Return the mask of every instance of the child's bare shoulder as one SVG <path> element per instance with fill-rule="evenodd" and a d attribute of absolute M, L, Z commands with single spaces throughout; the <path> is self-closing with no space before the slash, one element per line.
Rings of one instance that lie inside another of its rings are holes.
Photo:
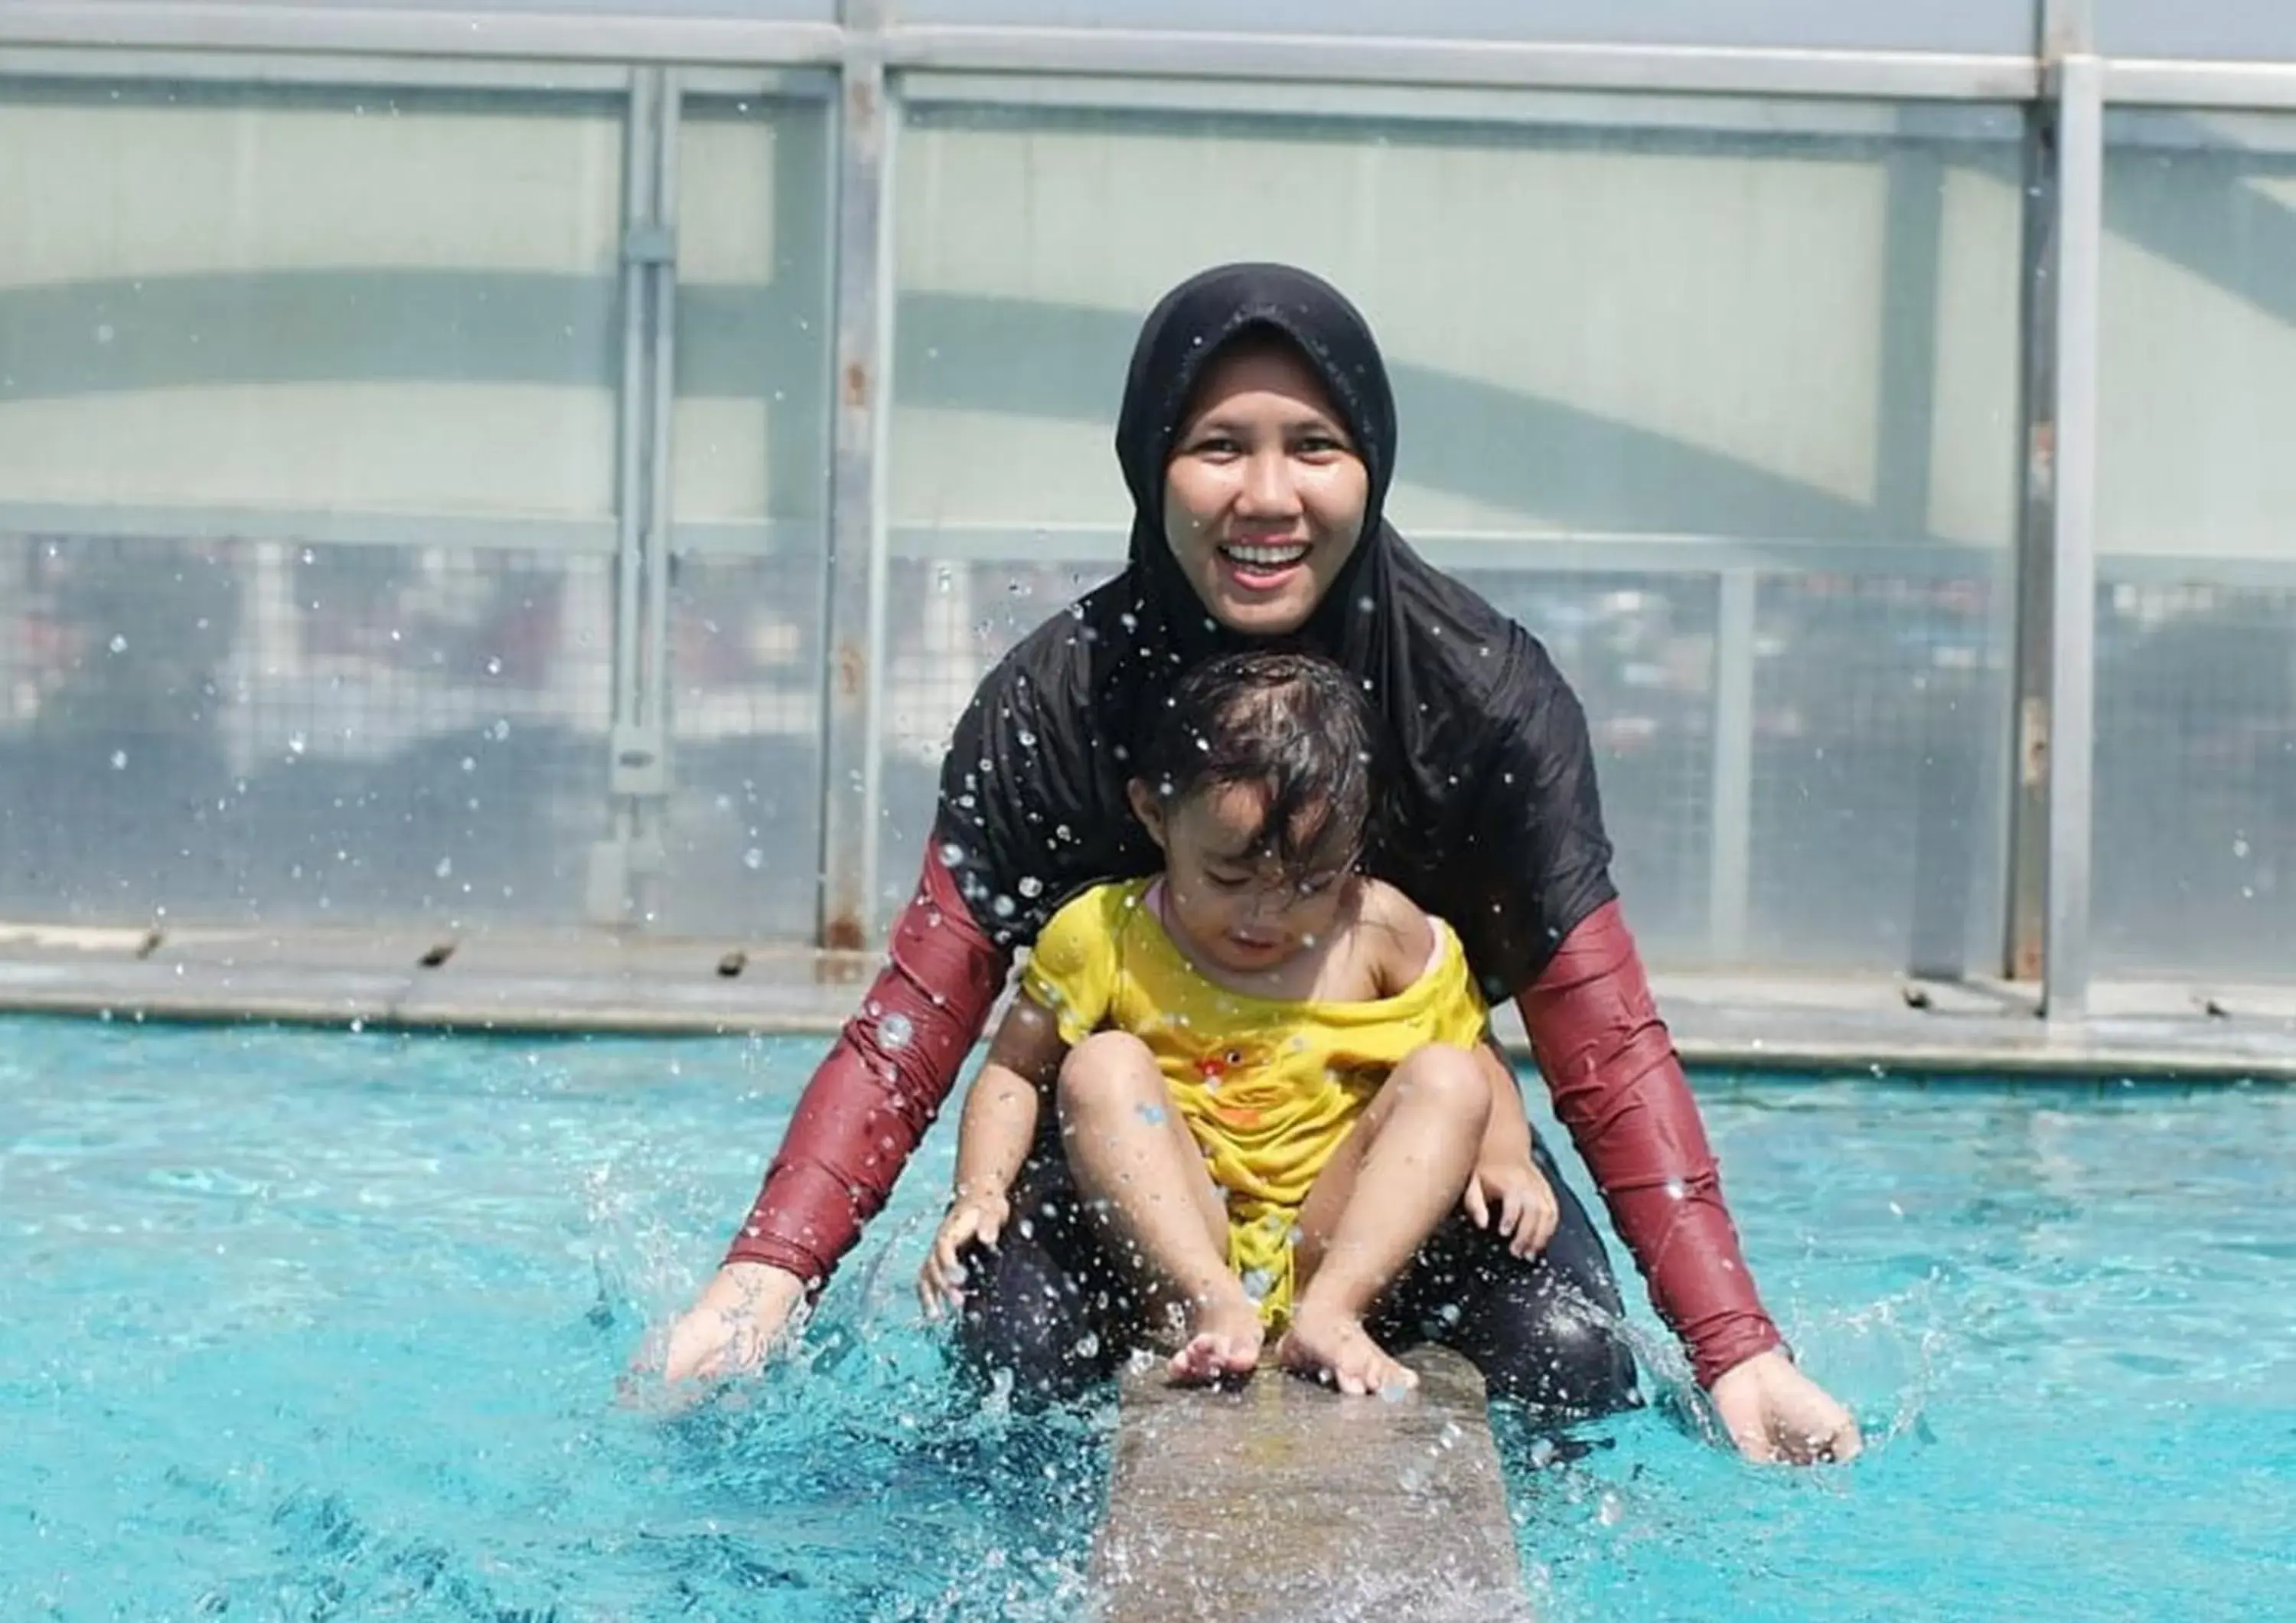
<path fill-rule="evenodd" d="M 1358 906 L 1358 919 L 1383 994 L 1391 994 L 1414 985 L 1427 967 L 1436 947 L 1435 927 L 1431 917 L 1404 893 L 1383 881 L 1365 877 Z"/>

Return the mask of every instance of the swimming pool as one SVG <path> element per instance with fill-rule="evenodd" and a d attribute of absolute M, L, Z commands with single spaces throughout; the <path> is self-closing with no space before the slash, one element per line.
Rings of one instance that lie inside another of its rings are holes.
<path fill-rule="evenodd" d="M 1113 1419 L 985 1413 L 951 1384 L 908 1288 L 947 1175 L 952 1135 L 939 1132 L 833 1292 L 797 1364 L 671 1419 L 614 1402 L 627 1355 L 710 1268 L 818 1049 L 817 1042 L 487 1042 L 399 1036 L 0 1020 L 0 1618 L 611 1620 L 1071 1618 Z M 1877 1084 L 1742 1079 L 1701 1084 L 1750 1252 L 1805 1360 L 1861 1414 L 1873 1446 L 1856 1467 L 1807 1474 L 1744 1469 L 1657 1409 L 1592 1429 L 1593 1452 L 1562 1462 L 1501 1424 L 1521 1543 L 1543 1618 L 2202 1618 L 2284 1614 L 2296 1591 L 2296 1090 Z"/>

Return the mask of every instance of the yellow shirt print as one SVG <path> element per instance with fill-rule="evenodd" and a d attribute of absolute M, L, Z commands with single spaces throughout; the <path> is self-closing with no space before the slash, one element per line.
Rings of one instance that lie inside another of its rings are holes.
<path fill-rule="evenodd" d="M 1148 1047 L 1227 1205 L 1230 1262 L 1272 1330 L 1286 1322 L 1292 1295 L 1292 1245 L 1299 1212 L 1316 1177 L 1394 1067 L 1413 1051 L 1433 1042 L 1469 1049 L 1484 1040 L 1488 1016 L 1455 933 L 1436 919 L 1437 950 L 1415 983 L 1390 997 L 1357 1002 L 1270 999 L 1231 991 L 1210 981 L 1186 960 L 1146 902 L 1153 877 L 1093 887 L 1062 907 L 1039 935 L 1022 976 L 1023 992 L 1054 1015 L 1062 1040 L 1072 1047 L 1101 1029 L 1126 1031 Z"/>

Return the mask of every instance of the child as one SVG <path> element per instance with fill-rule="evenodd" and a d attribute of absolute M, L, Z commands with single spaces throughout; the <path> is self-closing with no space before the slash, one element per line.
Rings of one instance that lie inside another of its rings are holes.
<path fill-rule="evenodd" d="M 1051 1092 L 1070 1167 L 1086 1203 L 1157 1300 L 1182 1315 L 1185 1342 L 1168 1366 L 1175 1380 L 1205 1383 L 1250 1372 L 1273 1330 L 1279 1363 L 1357 1395 L 1416 1380 L 1365 1331 L 1364 1316 L 1456 1201 L 1486 1225 L 1495 1205 L 1517 1256 L 1543 1246 L 1556 1221 L 1553 1194 L 1532 1164 L 1529 1130 L 1511 1078 L 1486 1039 L 1487 1015 L 1456 936 L 1393 887 L 1357 873 L 1373 816 L 1374 719 L 1356 683 L 1329 662 L 1296 653 L 1245 653 L 1211 661 L 1181 680 L 1129 790 L 1134 811 L 1166 858 L 1161 876 L 1086 889 L 1048 921 L 963 1112 L 955 1196 L 919 1281 L 929 1313 L 962 1299 L 962 1247 L 994 1243 L 1009 1217 L 1008 1194 L 1034 1140 L 1041 1093 Z"/>

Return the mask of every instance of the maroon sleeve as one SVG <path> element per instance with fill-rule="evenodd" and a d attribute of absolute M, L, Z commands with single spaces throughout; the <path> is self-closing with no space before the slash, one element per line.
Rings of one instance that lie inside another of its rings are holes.
<path fill-rule="evenodd" d="M 1577 925 L 1518 1004 L 1558 1113 L 1592 1172 L 1620 1234 L 1634 1255 L 1661 1318 L 1689 1346 L 1697 1380 L 1704 1388 L 1745 1358 L 1784 1344 L 1762 1306 L 1721 1193 L 1718 1167 L 1669 1032 L 1659 1016 L 1636 950 L 1616 902 L 1608 902 Z"/>
<path fill-rule="evenodd" d="M 724 1260 L 767 1264 L 795 1274 L 817 1292 L 869 1220 L 882 1208 L 900 1171 L 935 1117 L 1003 987 L 1011 955 L 990 943 L 975 922 L 937 853 L 938 840 L 926 858 L 918 892 L 893 927 L 889 960 L 808 1083 L 754 1204 Z"/>

